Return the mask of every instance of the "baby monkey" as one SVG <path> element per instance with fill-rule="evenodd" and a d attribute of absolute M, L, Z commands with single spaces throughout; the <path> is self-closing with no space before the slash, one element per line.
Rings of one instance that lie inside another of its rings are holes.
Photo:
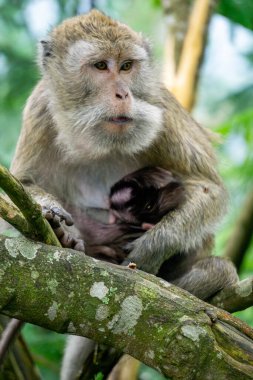
<path fill-rule="evenodd" d="M 163 216 L 179 207 L 184 202 L 184 188 L 179 178 L 174 175 L 169 171 L 159 167 L 146 167 L 125 176 L 111 187 L 109 198 L 110 213 L 109 214 L 109 224 L 105 224 L 91 220 L 86 217 L 81 229 L 82 231 L 84 240 L 87 241 L 86 252 L 89 256 L 119 264 L 126 258 L 129 252 L 128 247 L 129 243 L 143 234 L 146 230 L 150 229 L 161 220 Z"/>
<path fill-rule="evenodd" d="M 123 222 L 132 225 L 140 226 L 145 230 L 152 228 L 155 224 L 159 222 L 163 216 L 177 208 L 184 201 L 184 188 L 179 178 L 174 175 L 169 171 L 159 167 L 146 167 L 127 175 L 112 186 L 109 197 L 110 205 L 110 223 Z"/>

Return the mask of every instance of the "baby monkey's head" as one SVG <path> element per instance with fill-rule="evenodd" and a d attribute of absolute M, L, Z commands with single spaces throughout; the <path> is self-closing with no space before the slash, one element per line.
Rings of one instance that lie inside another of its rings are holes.
<path fill-rule="evenodd" d="M 111 215 L 110 220 L 112 223 L 121 222 L 142 226 L 144 224 L 149 224 L 153 225 L 159 222 L 163 216 L 177 208 L 183 203 L 185 197 L 184 188 L 181 181 L 169 171 L 158 167 L 147 167 L 129 174 L 112 186 L 109 199 L 110 203 L 110 209 Z"/>

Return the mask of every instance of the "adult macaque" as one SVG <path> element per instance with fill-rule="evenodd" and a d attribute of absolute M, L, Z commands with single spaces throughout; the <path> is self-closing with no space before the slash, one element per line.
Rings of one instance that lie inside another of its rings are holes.
<path fill-rule="evenodd" d="M 226 211 L 226 192 L 216 169 L 216 160 L 211 144 L 210 133 L 196 123 L 159 81 L 159 72 L 154 71 L 148 43 L 143 37 L 126 26 L 94 10 L 86 15 L 81 15 L 65 21 L 53 30 L 45 40 L 41 42 L 39 60 L 42 78 L 29 99 L 24 111 L 24 123 L 11 170 L 27 187 L 46 210 L 48 218 L 53 218 L 55 223 L 71 224 L 69 211 L 74 206 L 105 224 L 109 219 L 109 206 L 106 200 L 111 186 L 123 176 L 146 166 L 158 166 L 179 174 L 185 189 L 185 200 L 182 206 L 164 216 L 160 222 L 132 242 L 131 251 L 128 257 L 139 268 L 151 273 L 157 274 L 162 264 L 180 251 L 190 258 L 192 253 L 206 257 L 207 265 L 193 274 L 191 269 L 185 285 L 185 289 L 191 289 L 194 276 L 200 279 L 198 286 L 204 281 L 208 294 L 203 294 L 204 299 L 222 286 L 237 281 L 236 273 L 230 264 L 217 258 L 214 262 L 210 257 L 212 236 L 219 221 Z M 74 339 L 66 351 L 66 358 L 62 371 L 62 379 L 74 379 L 80 364 L 94 346 L 90 340 L 77 338 L 78 344 Z M 60 239 L 64 245 L 83 249 L 78 230 L 66 225 L 66 232 Z M 208 259 L 212 262 L 209 271 Z M 216 286 L 217 276 L 220 281 Z"/>

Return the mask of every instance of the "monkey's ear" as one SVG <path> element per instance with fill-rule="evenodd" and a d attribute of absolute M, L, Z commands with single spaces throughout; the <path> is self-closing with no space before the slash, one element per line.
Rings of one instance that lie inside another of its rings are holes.
<path fill-rule="evenodd" d="M 45 68 L 47 64 L 48 61 L 52 55 L 52 43 L 48 37 L 47 39 L 40 40 L 39 47 L 39 52 L 38 61 L 41 68 Z"/>
<path fill-rule="evenodd" d="M 149 40 L 146 38 L 143 39 L 144 46 L 147 51 L 149 55 L 151 55 L 152 49 L 151 43 L 150 40 Z"/>
<path fill-rule="evenodd" d="M 151 58 L 152 54 L 152 45 L 149 39 L 145 37 L 143 37 L 142 33 L 139 33 L 141 37 L 144 49 L 145 49 L 147 53 L 149 58 Z"/>

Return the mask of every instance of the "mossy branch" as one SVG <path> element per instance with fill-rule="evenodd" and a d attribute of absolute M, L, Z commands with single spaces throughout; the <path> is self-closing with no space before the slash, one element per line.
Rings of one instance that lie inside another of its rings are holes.
<path fill-rule="evenodd" d="M 0 215 L 4 220 L 10 224 L 25 236 L 32 238 L 34 232 L 30 225 L 24 217 L 22 213 L 20 211 L 15 205 L 9 202 L 4 198 L 0 195 Z"/>
<path fill-rule="evenodd" d="M 234 312 L 246 309 L 247 308 L 253 306 L 253 277 L 250 277 L 222 290 L 209 300 L 210 303 L 221 308 L 226 310 L 231 313 Z"/>
<path fill-rule="evenodd" d="M 26 191 L 21 183 L 4 167 L 0 164 L 0 189 L 1 187 L 12 201 L 13 204 L 7 201 L 4 197 L 0 196 L 0 217 L 10 224 L 26 237 L 59 247 L 62 247 L 48 222 L 43 216 L 41 206 L 34 201 L 30 194 Z M 12 339 L 14 339 L 16 330 L 21 329 L 24 322 L 13 319 L 7 329 L 2 335 L 0 341 L 0 363 L 4 360 L 8 348 Z M 8 330 L 12 332 L 11 334 L 7 334 Z M 12 329 L 15 324 L 16 328 Z"/>
<path fill-rule="evenodd" d="M 204 302 L 184 291 L 160 279 L 146 273 L 101 262 L 88 257 L 82 253 L 68 249 L 61 249 L 34 242 L 24 238 L 12 238 L 0 237 L 0 305 L 2 313 L 58 332 L 81 335 L 128 353 L 148 365 L 159 369 L 164 375 L 177 379 L 203 379 L 208 372 L 210 380 L 237 379 L 253 379 L 253 332 L 249 326 L 226 312 Z"/>
<path fill-rule="evenodd" d="M 30 237 L 34 239 L 51 245 L 60 246 L 60 244 L 52 229 L 47 221 L 43 216 L 41 206 L 37 203 L 34 200 L 29 193 L 25 190 L 23 186 L 7 169 L 0 165 L 0 186 L 20 211 L 18 214 L 13 212 L 13 216 L 9 213 L 5 214 L 7 204 L 2 202 L 2 207 L 0 210 L 0 216 L 8 222 L 13 225 L 16 223 L 15 227 L 22 233 L 30 231 L 31 233 Z M 24 222 L 21 217 L 21 212 L 25 219 L 26 221 L 28 230 L 24 227 Z M 14 212 L 14 207 L 11 209 Z M 5 219 L 6 216 L 9 220 Z"/>

